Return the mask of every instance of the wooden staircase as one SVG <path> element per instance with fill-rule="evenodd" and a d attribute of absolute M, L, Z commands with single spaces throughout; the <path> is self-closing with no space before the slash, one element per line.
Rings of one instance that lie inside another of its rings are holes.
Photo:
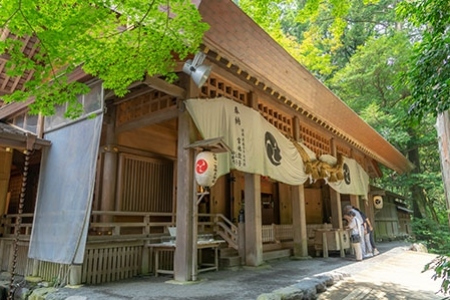
<path fill-rule="evenodd" d="M 228 243 L 219 248 L 219 267 L 223 269 L 235 268 L 239 267 L 244 263 L 238 252 L 238 228 L 224 216 L 218 213 L 215 220 L 215 232 Z M 263 260 L 268 261 L 276 259 L 286 258 L 292 256 L 292 250 L 289 246 L 289 249 L 284 248 L 280 242 L 272 244 L 265 244 L 263 250 Z"/>
<path fill-rule="evenodd" d="M 222 269 L 231 269 L 240 267 L 242 264 L 242 259 L 239 255 L 238 251 L 237 250 L 230 247 L 224 247 L 219 249 L 219 267 Z"/>

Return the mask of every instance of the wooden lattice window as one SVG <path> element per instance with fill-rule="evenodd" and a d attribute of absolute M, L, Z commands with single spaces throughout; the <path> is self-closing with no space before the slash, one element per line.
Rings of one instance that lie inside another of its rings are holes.
<path fill-rule="evenodd" d="M 269 122 L 279 130 L 284 133 L 288 136 L 292 136 L 293 132 L 292 126 L 293 122 L 291 117 L 281 112 L 275 108 L 266 104 L 260 103 L 259 102 L 258 107 L 258 108 L 262 116 Z"/>
<path fill-rule="evenodd" d="M 136 119 L 142 118 L 155 112 L 167 109 L 172 107 L 176 107 L 176 97 L 171 96 L 164 93 L 160 91 L 155 90 L 127 101 L 120 103 L 117 108 L 117 119 L 116 121 L 118 126 Z"/>
<path fill-rule="evenodd" d="M 313 129 L 305 124 L 300 124 L 300 136 L 304 144 L 310 149 L 315 152 L 317 156 L 324 154 L 330 154 L 331 150 L 330 139 L 326 138 L 323 134 L 318 131 Z"/>
<path fill-rule="evenodd" d="M 202 86 L 201 91 L 200 98 L 208 98 L 225 97 L 236 101 L 245 105 L 248 105 L 248 92 L 232 83 L 216 75 L 211 75 L 208 79 L 206 83 Z"/>

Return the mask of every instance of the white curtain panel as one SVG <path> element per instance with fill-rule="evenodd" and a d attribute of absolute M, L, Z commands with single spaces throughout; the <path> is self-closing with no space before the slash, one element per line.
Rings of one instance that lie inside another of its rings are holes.
<path fill-rule="evenodd" d="M 51 141 L 52 145 L 44 150 L 41 167 L 37 200 L 28 256 L 32 258 L 50 262 L 69 264 L 81 264 L 83 261 L 94 187 L 96 166 L 103 115 L 101 114 L 94 118 L 90 118 L 76 122 L 46 134 L 45 138 Z"/>

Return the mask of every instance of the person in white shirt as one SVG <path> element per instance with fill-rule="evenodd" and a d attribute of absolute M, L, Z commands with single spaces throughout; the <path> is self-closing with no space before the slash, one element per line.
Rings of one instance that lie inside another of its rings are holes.
<path fill-rule="evenodd" d="M 363 260 L 363 256 L 362 251 L 361 242 L 363 239 L 361 236 L 361 227 L 355 213 L 352 211 L 348 211 L 343 217 L 347 220 L 348 224 L 346 228 L 351 230 L 350 231 L 350 235 L 359 237 L 359 241 L 356 241 L 351 238 L 351 244 L 355 254 L 355 257 L 357 261 L 361 261 Z"/>

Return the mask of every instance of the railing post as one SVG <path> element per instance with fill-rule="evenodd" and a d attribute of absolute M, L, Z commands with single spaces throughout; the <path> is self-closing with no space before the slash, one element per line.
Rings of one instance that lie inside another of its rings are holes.
<path fill-rule="evenodd" d="M 143 234 L 144 234 L 148 237 L 150 233 L 150 216 L 148 215 L 147 214 L 144 218 L 144 223 L 146 224 L 144 228 L 142 229 L 144 229 Z"/>
<path fill-rule="evenodd" d="M 69 269 L 69 285 L 74 286 L 79 285 L 81 284 L 82 266 L 80 265 L 71 265 Z"/>
<path fill-rule="evenodd" d="M 149 248 L 147 244 L 146 240 L 144 240 L 142 253 L 141 268 L 141 274 L 148 274 L 149 272 Z M 145 237 L 149 237 L 150 233 L 150 215 L 145 215 L 144 218 L 145 227 L 143 229 L 143 233 L 147 236 Z"/>
<path fill-rule="evenodd" d="M 113 233 L 112 234 L 116 236 L 119 236 L 120 234 L 120 226 L 114 226 L 113 231 Z"/>
<path fill-rule="evenodd" d="M 37 259 L 33 259 L 32 274 L 33 277 L 39 276 L 39 271 L 40 261 Z"/>

